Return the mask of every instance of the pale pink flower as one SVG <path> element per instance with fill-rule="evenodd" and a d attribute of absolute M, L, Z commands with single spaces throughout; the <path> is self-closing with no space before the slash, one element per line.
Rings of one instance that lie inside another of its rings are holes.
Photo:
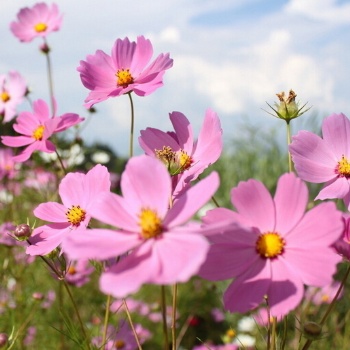
<path fill-rule="evenodd" d="M 34 211 L 34 215 L 43 220 L 51 222 L 50 224 L 38 227 L 34 230 L 29 240 L 31 245 L 27 249 L 27 253 L 31 255 L 46 255 L 57 247 L 70 235 L 75 235 L 77 231 L 88 226 L 91 216 L 91 209 L 93 204 L 101 193 L 110 189 L 110 185 L 109 174 L 105 166 L 97 165 L 86 174 L 78 173 L 68 173 L 62 180 L 59 186 L 59 194 L 63 204 L 53 202 L 41 203 Z"/>
<path fill-rule="evenodd" d="M 60 30 L 62 19 L 62 15 L 60 15 L 57 5 L 53 3 L 50 8 L 46 3 L 38 3 L 30 8 L 26 7 L 21 9 L 17 15 L 17 21 L 11 22 L 10 27 L 12 32 L 20 41 L 24 42 L 28 42 L 32 41 L 35 37 L 41 37 L 46 38 L 47 35 L 52 32 Z"/>
<path fill-rule="evenodd" d="M 89 277 L 94 271 L 95 270 L 88 260 L 80 260 L 78 261 L 72 261 L 69 265 L 65 276 L 65 280 L 71 285 L 73 285 L 77 287 L 80 287 L 89 282 L 90 278 Z"/>
<path fill-rule="evenodd" d="M 85 119 L 80 117 L 78 114 L 68 113 L 58 117 L 50 117 L 49 109 L 47 105 L 44 101 L 39 99 L 33 103 L 33 113 L 29 112 L 21 112 L 17 119 L 17 123 L 13 125 L 15 131 L 24 136 L 2 136 L 2 143 L 7 146 L 14 147 L 28 146 L 18 155 L 13 157 L 13 160 L 17 162 L 23 162 L 29 159 L 32 153 L 36 151 L 40 151 L 50 153 L 55 152 L 56 148 L 54 144 L 49 139 L 53 134 L 64 131 L 70 127 L 79 123 Z"/>
<path fill-rule="evenodd" d="M 106 350 L 114 350 L 118 349 L 129 350 L 137 350 L 138 348 L 133 332 L 127 320 L 121 320 L 119 323 L 118 329 L 111 325 L 108 325 L 107 330 L 107 341 L 103 349 Z M 150 332 L 139 324 L 134 325 L 140 344 L 143 344 L 146 340 L 150 338 Z M 102 340 L 101 337 L 97 337 L 92 340 L 93 344 L 99 346 Z"/>
<path fill-rule="evenodd" d="M 333 245 L 338 254 L 344 259 L 348 261 L 350 261 L 350 215 L 348 214 L 343 213 L 344 230 L 342 235 Z"/>
<path fill-rule="evenodd" d="M 16 110 L 18 105 L 22 102 L 24 97 L 26 93 L 27 87 L 26 83 L 23 77 L 17 72 L 13 71 L 8 73 L 8 76 L 4 75 L 0 75 L 0 115 L 3 122 L 7 122 L 13 119 L 17 112 Z"/>
<path fill-rule="evenodd" d="M 308 287 L 308 288 L 305 293 L 305 300 L 309 301 L 316 305 L 320 305 L 324 303 L 329 304 L 330 304 L 338 291 L 341 283 L 338 281 L 333 280 L 332 283 L 322 287 Z M 337 299 L 341 298 L 343 294 L 343 290 L 339 295 Z"/>
<path fill-rule="evenodd" d="M 224 307 L 231 312 L 245 312 L 259 306 L 267 295 L 271 314 L 278 317 L 286 314 L 299 304 L 304 294 L 304 285 L 323 286 L 332 282 L 332 276 L 336 271 L 336 264 L 341 260 L 331 246 L 340 236 L 343 230 L 342 213 L 337 211 L 334 202 L 322 203 L 304 214 L 308 201 L 308 191 L 306 185 L 291 172 L 280 177 L 274 199 L 261 182 L 254 180 L 239 183 L 231 192 L 231 199 L 237 213 L 223 207 L 209 211 L 204 219 L 208 226 L 213 225 L 213 232 L 208 237 L 212 244 L 206 261 L 201 268 L 200 275 L 210 280 L 220 280 L 235 278 L 234 282 L 230 284 L 224 295 Z M 215 228 L 219 233 L 214 234 Z"/>
<path fill-rule="evenodd" d="M 143 96 L 148 95 L 163 85 L 162 79 L 165 71 L 174 65 L 168 54 L 160 54 L 153 62 L 149 63 L 153 53 L 153 48 L 151 42 L 142 36 L 138 36 L 137 42 L 130 42 L 128 38 L 116 40 L 112 49 L 110 56 L 101 50 L 97 50 L 95 55 L 88 55 L 85 61 L 80 61 L 80 65 L 77 69 L 80 74 L 81 80 L 84 86 L 91 91 L 85 101 L 85 105 L 88 109 L 96 103 L 103 101 L 111 97 L 119 96 L 133 91 L 136 95 Z"/>
<path fill-rule="evenodd" d="M 293 136 L 293 141 L 289 147 L 296 170 L 301 179 L 314 183 L 325 183 L 324 187 L 315 199 L 325 199 L 336 198 L 343 199 L 346 206 L 350 209 L 350 120 L 343 114 L 333 114 L 323 120 L 322 129 L 323 139 L 317 135 L 307 131 L 301 131 L 295 136 Z"/>
<path fill-rule="evenodd" d="M 186 187 L 191 181 L 196 180 L 201 173 L 210 165 L 214 163 L 221 155 L 223 145 L 222 136 L 222 130 L 219 118 L 215 112 L 209 109 L 206 112 L 203 124 L 198 137 L 197 141 L 194 140 L 192 127 L 186 116 L 179 112 L 170 113 L 170 119 L 173 125 L 175 132 L 166 132 L 153 128 L 149 128 L 142 130 L 139 139 L 140 145 L 147 155 L 160 159 L 165 165 L 172 176 L 173 192 L 175 195 Z"/>
<path fill-rule="evenodd" d="M 172 193 L 170 176 L 161 162 L 144 155 L 130 159 L 122 176 L 121 181 L 122 196 L 111 193 L 104 193 L 95 204 L 92 213 L 93 217 L 111 225 L 120 228 L 120 230 L 102 229 L 83 230 L 75 233 L 66 240 L 65 249 L 68 255 L 73 259 L 89 259 L 104 260 L 117 257 L 131 250 L 130 254 L 123 256 L 120 261 L 103 273 L 100 280 L 100 289 L 105 293 L 122 298 L 131 293 L 136 292 L 144 283 L 160 284 L 164 285 L 179 282 L 185 282 L 199 270 L 200 265 L 204 262 L 209 246 L 198 224 L 190 223 L 184 226 L 192 217 L 211 197 L 217 188 L 219 183 L 218 175 L 214 173 L 198 183 L 177 199 L 169 209 L 169 203 Z"/>
<path fill-rule="evenodd" d="M 16 164 L 16 163 L 13 159 L 14 154 L 13 153 L 12 149 L 6 148 L 7 149 L 1 148 L 0 149 L 0 180 L 5 179 L 13 179 L 16 175 L 18 171 Z"/>

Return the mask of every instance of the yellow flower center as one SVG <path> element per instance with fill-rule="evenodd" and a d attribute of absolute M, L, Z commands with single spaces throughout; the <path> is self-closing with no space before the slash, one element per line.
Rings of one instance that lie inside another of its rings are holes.
<path fill-rule="evenodd" d="M 79 207 L 81 206 L 74 206 L 74 205 L 66 212 L 66 216 L 69 222 L 74 226 L 78 227 L 83 220 L 84 222 L 86 215 L 86 211 L 85 211 Z"/>
<path fill-rule="evenodd" d="M 42 140 L 43 136 L 43 135 L 45 128 L 43 125 L 41 125 L 35 129 L 32 135 L 35 140 L 40 141 Z"/>
<path fill-rule="evenodd" d="M 150 209 L 142 209 L 140 214 L 139 217 L 139 224 L 141 228 L 141 235 L 143 239 L 155 238 L 157 237 L 162 233 L 161 220 L 157 214 L 157 213 Z"/>
<path fill-rule="evenodd" d="M 156 157 L 162 161 L 166 166 L 171 176 L 174 176 L 179 174 L 190 168 L 193 162 L 193 160 L 184 150 L 180 150 L 176 152 L 173 151 L 171 147 L 167 146 L 163 146 L 162 150 L 155 150 Z"/>
<path fill-rule="evenodd" d="M 346 177 L 346 178 L 350 177 L 350 164 L 347 158 L 343 155 L 341 160 L 339 161 L 337 166 L 336 171 L 340 177 Z"/>
<path fill-rule="evenodd" d="M 37 23 L 34 27 L 34 30 L 39 33 L 42 32 L 46 31 L 47 27 L 48 26 L 44 23 L 40 22 L 41 23 Z"/>
<path fill-rule="evenodd" d="M 185 152 L 186 151 L 181 150 L 177 153 L 177 156 L 178 162 L 182 171 L 186 170 L 191 167 L 191 166 L 193 162 L 192 158 Z"/>
<path fill-rule="evenodd" d="M 70 266 L 68 269 L 67 273 L 70 275 L 75 275 L 77 272 L 74 266 Z"/>
<path fill-rule="evenodd" d="M 115 343 L 115 348 L 118 349 L 122 349 L 124 348 L 126 344 L 125 341 L 121 340 L 116 340 Z"/>
<path fill-rule="evenodd" d="M 9 101 L 10 99 L 10 95 L 5 91 L 4 90 L 1 94 L 1 100 L 5 103 Z"/>
<path fill-rule="evenodd" d="M 261 257 L 266 258 L 275 258 L 279 255 L 283 253 L 284 248 L 285 244 L 285 240 L 277 233 L 273 232 L 266 232 L 268 233 L 260 234 L 257 241 L 256 242 L 256 250 L 260 255 Z"/>
<path fill-rule="evenodd" d="M 231 327 L 231 329 L 228 329 L 226 332 L 226 336 L 228 336 L 230 338 L 234 338 L 236 335 L 235 329 L 234 331 Z"/>
<path fill-rule="evenodd" d="M 323 294 L 321 298 L 322 302 L 327 303 L 330 301 L 330 296 L 326 294 Z"/>
<path fill-rule="evenodd" d="M 119 86 L 126 87 L 134 82 L 134 80 L 128 69 L 121 69 L 123 70 L 118 70 L 116 74 L 117 80 L 117 85 Z"/>

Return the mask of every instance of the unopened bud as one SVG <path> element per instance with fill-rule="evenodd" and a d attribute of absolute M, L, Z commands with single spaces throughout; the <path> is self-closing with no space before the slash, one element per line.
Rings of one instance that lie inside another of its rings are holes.
<path fill-rule="evenodd" d="M 310 109 L 311 107 L 304 110 L 306 103 L 301 107 L 299 107 L 299 102 L 296 102 L 295 99 L 297 95 L 293 90 L 290 90 L 288 96 L 286 97 L 284 92 L 278 93 L 276 94 L 279 100 L 279 104 L 275 103 L 274 107 L 267 103 L 270 108 L 276 113 L 274 114 L 266 111 L 267 113 L 280 119 L 284 119 L 288 123 L 293 119 L 299 117 Z"/>
<path fill-rule="evenodd" d="M 8 338 L 7 334 L 3 333 L 0 333 L 0 348 L 2 348 L 6 346 L 8 342 Z"/>
<path fill-rule="evenodd" d="M 303 334 L 306 338 L 314 340 L 319 338 L 321 336 L 322 332 L 322 326 L 318 324 L 315 322 L 308 322 L 304 324 L 303 329 Z"/>
<path fill-rule="evenodd" d="M 42 293 L 38 292 L 34 292 L 32 295 L 33 299 L 40 301 L 44 299 L 44 295 Z"/>
<path fill-rule="evenodd" d="M 25 224 L 20 224 L 15 228 L 14 235 L 18 240 L 23 241 L 27 239 L 31 236 L 32 230 L 29 225 Z"/>
<path fill-rule="evenodd" d="M 49 53 L 51 49 L 50 48 L 45 42 L 44 44 L 42 44 L 39 48 L 42 53 L 47 54 Z"/>

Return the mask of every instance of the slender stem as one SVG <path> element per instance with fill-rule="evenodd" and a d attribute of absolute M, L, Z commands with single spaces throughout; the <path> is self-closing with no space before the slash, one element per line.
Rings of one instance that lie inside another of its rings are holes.
<path fill-rule="evenodd" d="M 128 93 L 129 98 L 131 107 L 131 117 L 130 134 L 129 151 L 129 157 L 130 159 L 133 155 L 133 148 L 134 130 L 134 106 L 131 94 L 131 93 L 132 92 Z"/>
<path fill-rule="evenodd" d="M 186 332 L 189 327 L 190 323 L 190 321 L 193 317 L 192 313 L 191 315 L 188 316 L 185 322 L 181 328 L 178 335 L 176 340 L 177 344 L 180 344 Z"/>
<path fill-rule="evenodd" d="M 55 152 L 56 154 L 62 169 L 65 175 L 67 175 L 67 171 L 63 163 L 62 159 L 56 149 Z"/>
<path fill-rule="evenodd" d="M 169 342 L 167 326 L 166 306 L 165 290 L 165 286 L 162 285 L 161 288 L 161 301 L 162 315 L 163 325 L 164 341 L 165 341 L 164 345 L 164 349 L 167 350 L 169 349 Z"/>
<path fill-rule="evenodd" d="M 133 324 L 129 310 L 126 303 L 125 299 L 123 299 L 123 303 L 129 322 L 130 326 L 133 332 L 134 336 L 135 339 L 139 350 L 142 350 L 142 348 L 138 338 L 138 336 Z"/>
<path fill-rule="evenodd" d="M 53 79 L 52 70 L 51 61 L 49 53 L 50 50 L 46 40 L 44 37 L 44 44 L 47 48 L 47 50 L 43 51 L 46 57 L 47 65 L 47 72 L 49 85 L 50 101 L 51 105 L 52 117 L 54 116 L 55 109 L 53 84 Z"/>
<path fill-rule="evenodd" d="M 86 331 L 85 333 L 85 328 L 81 318 L 80 315 L 78 308 L 73 296 L 67 283 L 64 279 L 62 281 L 65 288 L 68 294 L 71 301 L 80 325 L 85 341 L 88 346 L 88 349 L 90 349 L 90 341 L 88 337 Z"/>
<path fill-rule="evenodd" d="M 288 121 L 286 122 L 287 130 L 287 146 L 288 146 L 290 145 L 291 141 L 291 130 L 290 121 Z M 291 154 L 288 147 L 288 165 L 289 172 L 293 172 L 293 167 L 291 158 Z"/>
<path fill-rule="evenodd" d="M 107 336 L 107 331 L 109 318 L 110 308 L 111 299 L 111 295 L 107 295 L 106 308 L 104 322 L 103 334 L 102 338 L 102 342 L 101 347 L 105 347 L 104 346 L 106 342 Z"/>
<path fill-rule="evenodd" d="M 333 298 L 320 322 L 320 323 L 321 328 L 324 324 L 329 315 L 333 309 L 338 298 L 343 288 L 350 273 L 350 264 L 349 266 L 337 291 L 337 292 Z M 312 339 L 308 339 L 303 348 L 302 349 L 302 350 L 306 350 L 309 348 L 313 341 Z"/>
<path fill-rule="evenodd" d="M 177 287 L 177 283 L 175 283 L 173 287 L 173 294 L 172 313 L 172 322 L 171 326 L 172 336 L 172 350 L 176 350 L 177 349 L 176 340 L 176 317 L 177 299 L 177 292 L 178 288 Z"/>
<path fill-rule="evenodd" d="M 271 350 L 276 350 L 276 329 L 277 321 L 276 317 L 273 317 L 272 325 L 272 329 L 271 346 Z"/>
<path fill-rule="evenodd" d="M 287 315 L 283 320 L 284 327 L 283 330 L 283 337 L 281 343 L 281 350 L 284 350 L 286 345 L 287 333 Z"/>

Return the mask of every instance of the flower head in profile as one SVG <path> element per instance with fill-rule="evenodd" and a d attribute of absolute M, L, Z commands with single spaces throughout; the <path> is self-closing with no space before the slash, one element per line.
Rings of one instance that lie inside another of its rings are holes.
<path fill-rule="evenodd" d="M 103 222 L 118 228 L 118 230 L 103 229 L 80 230 L 66 239 L 64 250 L 71 259 L 89 259 L 102 260 L 115 259 L 122 255 L 120 261 L 110 267 L 107 271 L 102 273 L 100 281 L 100 289 L 105 293 L 122 298 L 131 293 L 136 292 L 144 283 L 160 284 L 164 285 L 187 281 L 191 277 L 198 272 L 200 265 L 204 262 L 209 246 L 208 242 L 201 232 L 200 224 L 188 222 L 193 216 L 211 197 L 219 185 L 218 175 L 213 173 L 192 187 L 176 200 L 169 210 L 169 202 L 172 196 L 171 179 L 165 167 L 159 160 L 145 155 L 131 158 L 128 163 L 121 179 L 122 196 L 111 193 L 103 193 L 94 205 L 91 215 Z"/>
<path fill-rule="evenodd" d="M 331 246 L 340 236 L 343 230 L 342 213 L 337 211 L 334 202 L 322 203 L 304 214 L 308 200 L 308 191 L 306 185 L 291 172 L 280 177 L 274 199 L 261 182 L 254 180 L 239 183 L 231 192 L 231 200 L 237 212 L 222 208 L 209 211 L 204 220 L 208 227 L 213 224 L 213 230 L 217 228 L 217 233 L 207 236 L 212 244 L 206 261 L 201 268 L 200 275 L 210 280 L 220 280 L 235 278 L 224 294 L 224 307 L 231 312 L 246 312 L 261 305 L 267 295 L 271 315 L 278 317 L 285 315 L 299 304 L 304 294 L 304 284 L 315 286 L 324 286 L 331 283 L 333 274 L 340 259 Z"/>
<path fill-rule="evenodd" d="M 33 113 L 29 112 L 21 112 L 12 128 L 23 136 L 2 136 L 2 143 L 7 146 L 14 147 L 28 146 L 18 155 L 13 157 L 13 160 L 17 162 L 23 162 L 29 159 L 32 153 L 36 151 L 51 153 L 57 150 L 55 146 L 49 139 L 53 134 L 64 131 L 70 127 L 79 123 L 84 120 L 76 114 L 68 113 L 58 117 L 50 117 L 49 109 L 46 103 L 42 100 L 38 100 L 33 103 Z"/>
<path fill-rule="evenodd" d="M 222 130 L 219 118 L 215 112 L 208 108 L 205 115 L 204 121 L 197 140 L 195 141 L 193 135 L 192 127 L 186 116 L 179 112 L 170 113 L 170 119 L 173 125 L 175 132 L 166 132 L 153 128 L 149 128 L 142 130 L 139 139 L 140 145 L 147 155 L 160 159 L 165 165 L 172 177 L 173 189 L 175 195 L 185 187 L 191 181 L 196 180 L 201 173 L 210 165 L 214 163 L 221 155 L 223 145 L 222 136 Z"/>
<path fill-rule="evenodd" d="M 0 148 L 0 180 L 7 179 L 11 179 L 15 178 L 16 174 L 18 173 L 18 169 L 16 165 L 16 163 L 13 159 L 14 154 L 13 153 L 12 149 L 6 148 Z M 0 187 L 1 189 L 1 184 Z"/>
<path fill-rule="evenodd" d="M 149 63 L 153 53 L 153 48 L 151 42 L 142 36 L 138 36 L 137 42 L 130 42 L 128 38 L 122 39 L 117 39 L 114 44 L 110 56 L 99 49 L 94 55 L 88 55 L 85 61 L 80 61 L 80 65 L 77 69 L 80 74 L 81 80 L 84 86 L 91 91 L 85 101 L 85 106 L 90 109 L 94 104 L 105 100 L 109 98 L 132 92 L 140 96 L 144 96 L 148 95 L 163 85 L 162 79 L 165 71 L 173 66 L 173 61 L 168 54 L 161 54 L 153 61 Z"/>
<path fill-rule="evenodd" d="M 40 204 L 34 211 L 34 215 L 38 218 L 51 223 L 36 228 L 29 239 L 30 245 L 27 249 L 27 253 L 31 255 L 45 255 L 51 252 L 63 242 L 68 235 L 76 234 L 77 230 L 88 227 L 91 216 L 91 209 L 93 204 L 102 192 L 109 191 L 110 187 L 109 173 L 105 166 L 97 165 L 86 174 L 78 173 L 68 173 L 62 180 L 59 186 L 59 194 L 63 204 L 55 202 L 49 202 Z"/>
<path fill-rule="evenodd" d="M 324 183 L 324 187 L 320 192 L 315 199 L 321 199 L 320 200 L 336 198 L 343 199 L 346 206 L 350 209 L 350 120 L 343 114 L 334 114 L 324 119 L 322 126 L 322 138 L 316 134 L 306 131 L 300 131 L 297 135 L 292 137 L 292 142 L 289 148 L 295 168 L 300 178 L 306 181 L 314 183 Z"/>
<path fill-rule="evenodd" d="M 17 113 L 16 110 L 17 106 L 22 102 L 27 90 L 27 86 L 25 81 L 23 77 L 17 72 L 13 71 L 8 73 L 8 75 L 0 75 L 0 118 L 3 122 L 7 122 L 13 119 Z"/>
<path fill-rule="evenodd" d="M 17 15 L 17 21 L 11 22 L 10 27 L 12 32 L 20 41 L 24 42 L 28 42 L 32 41 L 35 37 L 41 37 L 46 38 L 47 35 L 52 32 L 60 30 L 62 19 L 62 15 L 60 15 L 57 5 L 53 3 L 50 8 L 46 3 L 38 3 L 30 8 L 26 7 L 21 9 Z"/>

